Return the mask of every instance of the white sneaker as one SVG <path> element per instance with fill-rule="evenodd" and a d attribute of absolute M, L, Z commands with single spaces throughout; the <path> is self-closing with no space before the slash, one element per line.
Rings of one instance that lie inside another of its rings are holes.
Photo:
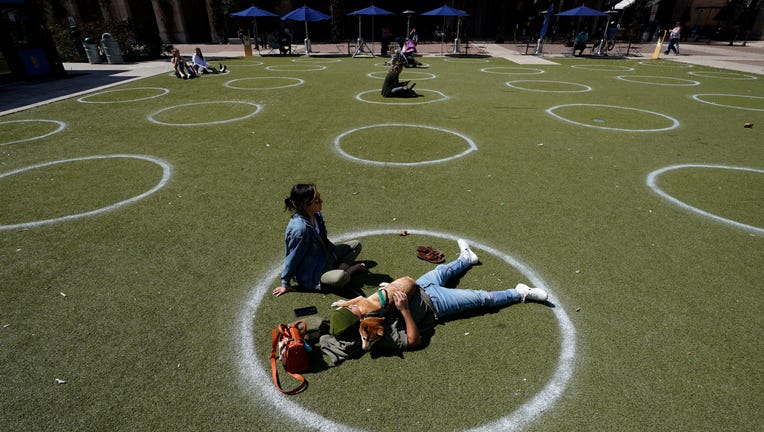
<path fill-rule="evenodd" d="M 465 257 L 468 261 L 470 265 L 476 265 L 479 261 L 478 256 L 471 250 L 466 240 L 462 239 L 458 239 L 457 242 L 460 252 L 460 257 Z"/>
<path fill-rule="evenodd" d="M 531 288 L 526 285 L 521 283 L 516 286 L 515 289 L 521 296 L 521 302 L 525 302 L 527 298 L 528 299 L 533 301 L 537 301 L 542 302 L 546 301 L 548 297 L 548 293 L 544 290 L 540 288 Z"/>

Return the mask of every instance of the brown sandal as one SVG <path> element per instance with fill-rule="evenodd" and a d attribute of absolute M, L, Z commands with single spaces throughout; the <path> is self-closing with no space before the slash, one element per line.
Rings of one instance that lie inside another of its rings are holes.
<path fill-rule="evenodd" d="M 420 247 L 418 249 L 417 256 L 418 258 L 432 263 L 439 264 L 445 262 L 445 258 L 443 253 L 430 247 Z"/>
<path fill-rule="evenodd" d="M 430 246 L 418 246 L 417 248 L 417 252 L 423 253 L 426 254 L 433 252 L 435 250 Z"/>

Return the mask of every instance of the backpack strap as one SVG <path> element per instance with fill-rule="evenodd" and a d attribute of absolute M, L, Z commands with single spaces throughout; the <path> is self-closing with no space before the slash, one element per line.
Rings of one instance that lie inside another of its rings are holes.
<path fill-rule="evenodd" d="M 301 337 L 303 340 L 307 334 L 307 324 L 304 320 L 300 320 L 288 326 L 285 326 L 286 332 L 288 335 L 293 336 L 295 335 L 291 334 L 290 329 L 293 328 L 297 329 L 297 332 Z"/>
<path fill-rule="evenodd" d="M 286 371 L 290 376 L 302 382 L 295 388 L 286 392 L 281 386 L 278 377 L 276 361 L 277 355 L 278 357 L 277 350 L 278 340 L 280 332 L 284 331 L 281 324 L 279 327 L 279 331 L 272 329 L 272 351 L 271 355 L 272 377 L 276 388 L 282 393 L 288 395 L 293 395 L 303 390 L 307 386 L 307 382 L 303 376 Z"/>

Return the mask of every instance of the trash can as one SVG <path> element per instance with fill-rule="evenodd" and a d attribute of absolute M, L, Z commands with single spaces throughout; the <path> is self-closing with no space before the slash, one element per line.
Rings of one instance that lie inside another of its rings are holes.
<path fill-rule="evenodd" d="M 117 41 L 114 39 L 110 33 L 103 33 L 101 40 L 101 46 L 107 58 L 109 64 L 120 64 L 124 63 L 121 51 Z"/>
<path fill-rule="evenodd" d="M 102 64 L 103 62 L 98 47 L 93 38 L 88 37 L 84 39 L 83 44 L 88 61 L 92 64 Z"/>

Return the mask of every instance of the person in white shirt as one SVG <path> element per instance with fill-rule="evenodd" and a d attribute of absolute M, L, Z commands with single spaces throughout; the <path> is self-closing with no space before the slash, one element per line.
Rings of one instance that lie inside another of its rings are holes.
<path fill-rule="evenodd" d="M 669 33 L 669 43 L 667 48 L 664 54 L 668 55 L 673 49 L 675 55 L 679 55 L 679 44 L 681 33 L 681 22 L 676 22 L 675 26 Z"/>
<path fill-rule="evenodd" d="M 216 74 L 220 72 L 226 72 L 227 68 L 225 65 L 221 65 L 220 71 L 213 66 L 210 66 L 204 57 L 200 48 L 196 48 L 193 56 L 192 57 L 192 63 L 194 68 L 198 74 L 203 74 L 212 73 Z"/>

